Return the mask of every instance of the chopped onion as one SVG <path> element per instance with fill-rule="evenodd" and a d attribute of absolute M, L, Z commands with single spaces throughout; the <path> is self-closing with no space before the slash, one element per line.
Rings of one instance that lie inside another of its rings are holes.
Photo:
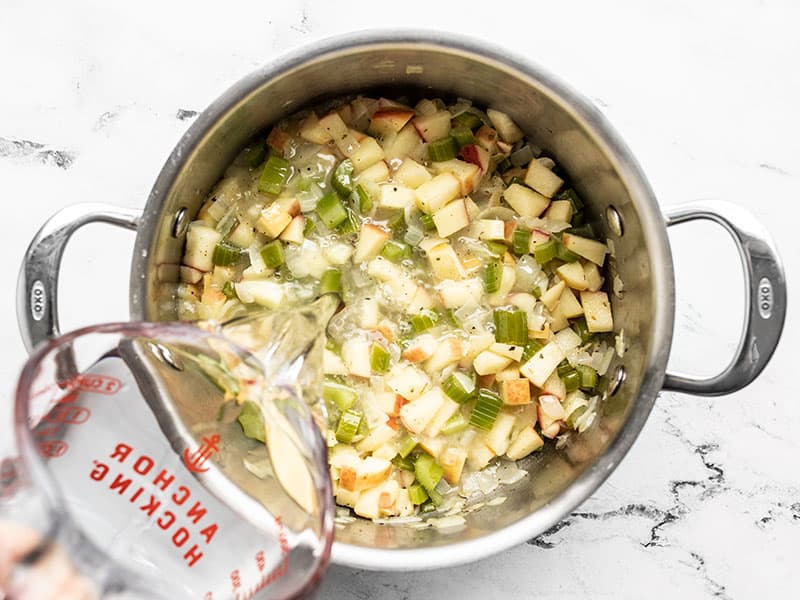
<path fill-rule="evenodd" d="M 414 225 L 409 225 L 404 236 L 404 241 L 412 246 L 417 246 L 423 240 L 425 236 L 424 231 L 420 228 Z"/>
<path fill-rule="evenodd" d="M 536 160 L 543 166 L 548 169 L 552 169 L 555 167 L 555 163 L 551 158 L 547 157 L 541 157 Z"/>
<path fill-rule="evenodd" d="M 466 521 L 462 516 L 453 515 L 439 518 L 434 518 L 428 519 L 428 523 L 437 529 L 442 530 L 448 530 L 465 527 Z"/>
<path fill-rule="evenodd" d="M 481 211 L 476 218 L 481 219 L 497 219 L 505 221 L 513 220 L 517 213 L 514 210 L 507 207 L 497 206 L 492 206 Z"/>
<path fill-rule="evenodd" d="M 519 468 L 515 462 L 511 461 L 500 461 L 497 467 L 497 479 L 500 484 L 512 484 L 522 479 L 527 475 L 527 471 Z"/>

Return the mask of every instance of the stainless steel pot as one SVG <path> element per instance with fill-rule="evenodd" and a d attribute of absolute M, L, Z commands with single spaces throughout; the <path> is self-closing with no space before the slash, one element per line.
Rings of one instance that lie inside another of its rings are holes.
<path fill-rule="evenodd" d="M 638 163 L 604 118 L 591 104 L 546 71 L 505 51 L 459 37 L 430 32 L 353 33 L 289 55 L 253 73 L 227 91 L 198 117 L 170 156 L 152 190 L 143 213 L 100 204 L 75 205 L 62 210 L 45 225 L 30 246 L 19 281 L 19 320 L 27 347 L 58 333 L 56 288 L 61 255 L 71 233 L 84 224 L 99 221 L 137 230 L 130 285 L 130 307 L 132 319 L 162 320 L 175 318 L 174 301 L 162 291 L 169 288 L 158 265 L 180 263 L 186 228 L 207 193 L 242 146 L 271 123 L 321 99 L 377 89 L 389 94 L 395 89 L 470 98 L 479 104 L 501 107 L 570 173 L 577 191 L 588 200 L 592 220 L 614 244 L 616 257 L 612 265 L 625 285 L 622 295 L 611 295 L 617 330 L 624 330 L 629 350 L 611 369 L 603 417 L 598 426 L 564 451 L 539 453 L 521 462 L 531 475 L 499 492 L 507 501 L 469 513 L 466 527 L 455 532 L 380 525 L 360 519 L 337 530 L 333 556 L 337 563 L 372 569 L 424 569 L 442 567 L 482 558 L 545 532 L 593 493 L 620 462 L 640 432 L 660 390 L 665 389 L 704 395 L 728 394 L 745 386 L 761 372 L 778 344 L 786 309 L 785 279 L 775 247 L 762 227 L 738 206 L 720 203 L 689 204 L 662 214 Z M 735 358 L 723 372 L 706 380 L 666 372 L 674 321 L 673 266 L 665 227 L 694 219 L 711 219 L 729 231 L 737 244 L 745 273 L 746 320 Z"/>

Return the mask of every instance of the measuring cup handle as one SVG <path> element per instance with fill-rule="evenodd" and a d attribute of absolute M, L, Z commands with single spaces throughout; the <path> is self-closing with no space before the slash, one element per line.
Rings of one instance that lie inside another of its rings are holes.
<path fill-rule="evenodd" d="M 133 230 L 137 229 L 141 214 L 141 210 L 119 207 L 101 203 L 80 203 L 62 209 L 48 219 L 32 240 L 25 254 L 18 281 L 17 313 L 19 325 L 24 344 L 29 352 L 41 341 L 57 336 L 59 332 L 57 308 L 57 288 L 61 261 L 67 242 L 76 230 L 90 223 L 102 222 Z"/>

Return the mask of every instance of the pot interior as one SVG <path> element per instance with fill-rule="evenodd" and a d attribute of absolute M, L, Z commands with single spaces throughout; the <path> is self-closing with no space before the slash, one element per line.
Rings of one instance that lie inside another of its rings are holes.
<path fill-rule="evenodd" d="M 164 265 L 181 263 L 184 229 L 175 217 L 185 211 L 184 224 L 193 218 L 207 194 L 242 146 L 277 120 L 328 98 L 360 93 L 404 94 L 471 98 L 479 106 L 494 106 L 508 113 L 530 138 L 563 167 L 584 200 L 592 223 L 612 241 L 616 252 L 605 284 L 613 305 L 616 332 L 624 331 L 625 358 L 615 358 L 606 379 L 614 382 L 618 367 L 624 367 L 625 380 L 604 403 L 600 422 L 559 451 L 545 450 L 523 460 L 519 465 L 530 473 L 515 485 L 503 486 L 482 501 L 486 505 L 466 515 L 466 526 L 457 530 L 420 529 L 405 525 L 380 525 L 360 518 L 336 528 L 335 560 L 371 568 L 423 568 L 455 563 L 485 555 L 546 531 L 599 486 L 638 435 L 661 384 L 670 342 L 673 314 L 672 268 L 663 222 L 648 185 L 630 154 L 593 108 L 545 73 L 488 50 L 475 51 L 461 40 L 411 41 L 402 36 L 396 39 L 340 41 L 264 69 L 241 81 L 200 116 L 169 159 L 148 201 L 137 247 L 146 258 L 134 260 L 132 280 L 132 316 L 164 321 L 177 318 Z M 460 546 L 416 562 L 403 549 L 417 550 L 456 544 Z M 609 227 L 607 209 L 613 205 L 620 217 L 624 233 Z M 616 295 L 611 289 L 616 274 L 625 287 Z M 489 506 L 488 501 L 505 496 L 504 502 Z"/>

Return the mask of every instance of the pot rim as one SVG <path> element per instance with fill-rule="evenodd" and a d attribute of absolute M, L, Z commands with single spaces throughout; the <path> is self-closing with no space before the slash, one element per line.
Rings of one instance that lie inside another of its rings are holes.
<path fill-rule="evenodd" d="M 176 178 L 214 124 L 266 81 L 309 62 L 333 55 L 397 45 L 436 48 L 494 63 L 499 67 L 512 70 L 524 78 L 534 81 L 566 111 L 585 127 L 585 131 L 605 154 L 625 183 L 637 205 L 643 233 L 648 241 L 651 263 L 661 267 L 652 271 L 654 305 L 652 340 L 639 393 L 617 435 L 595 462 L 553 500 L 511 526 L 475 539 L 446 545 L 413 549 L 379 549 L 334 542 L 332 557 L 334 563 L 359 568 L 382 570 L 424 570 L 453 566 L 484 558 L 542 534 L 561 520 L 596 491 L 623 459 L 640 433 L 662 386 L 671 344 L 675 307 L 673 265 L 664 220 L 653 192 L 640 166 L 622 139 L 603 115 L 583 96 L 540 66 L 486 41 L 449 32 L 395 29 L 373 29 L 333 36 L 293 50 L 244 77 L 223 93 L 200 114 L 172 151 L 157 179 L 148 198 L 136 238 L 131 275 L 131 316 L 137 320 L 144 320 L 147 295 L 147 261 L 142 259 L 156 241 L 161 211 Z"/>

